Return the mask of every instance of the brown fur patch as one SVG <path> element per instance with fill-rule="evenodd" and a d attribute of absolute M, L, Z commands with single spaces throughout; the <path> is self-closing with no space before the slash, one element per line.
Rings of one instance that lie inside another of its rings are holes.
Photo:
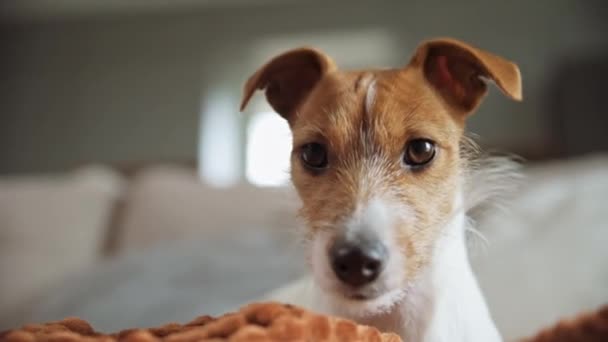
<path fill-rule="evenodd" d="M 463 123 L 460 118 L 452 116 L 437 98 L 434 92 L 426 86 L 421 73 L 414 69 L 373 72 L 376 88 L 375 100 L 370 114 L 365 112 L 366 87 L 357 86 L 364 74 L 356 72 L 334 72 L 322 79 L 290 123 L 294 134 L 294 152 L 292 156 L 292 179 L 303 203 L 301 214 L 308 222 L 313 234 L 316 229 L 341 225 L 342 220 L 352 214 L 357 202 L 368 199 L 373 195 L 389 193 L 405 206 L 413 210 L 415 218 L 412 222 L 399 222 L 395 229 L 407 261 L 407 274 L 415 275 L 422 266 L 427 264 L 431 256 L 433 245 L 441 228 L 453 212 L 453 203 L 460 179 L 459 143 L 463 130 Z M 436 142 L 439 149 L 436 158 L 428 168 L 418 171 L 408 170 L 402 163 L 402 155 L 407 142 L 415 138 L 427 138 Z M 312 174 L 301 165 L 298 152 L 300 146 L 311 142 L 319 142 L 327 145 L 329 156 L 329 168 L 320 174 Z"/>

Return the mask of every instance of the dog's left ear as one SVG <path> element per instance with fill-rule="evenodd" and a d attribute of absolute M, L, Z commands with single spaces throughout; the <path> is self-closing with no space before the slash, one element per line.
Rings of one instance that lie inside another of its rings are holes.
<path fill-rule="evenodd" d="M 492 80 L 504 94 L 514 100 L 520 101 L 522 97 L 521 75 L 517 65 L 505 59 L 457 40 L 447 38 L 427 41 L 421 44 L 410 62 L 410 66 L 421 68 L 426 79 L 451 107 L 465 114 L 472 112 L 476 108 L 487 91 L 487 86 L 484 79 Z"/>

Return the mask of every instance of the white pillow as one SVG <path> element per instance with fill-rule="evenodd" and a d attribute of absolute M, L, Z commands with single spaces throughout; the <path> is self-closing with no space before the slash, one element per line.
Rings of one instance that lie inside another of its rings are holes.
<path fill-rule="evenodd" d="M 47 287 L 60 280 L 68 273 L 90 266 L 100 255 L 111 213 L 122 188 L 122 180 L 118 174 L 111 170 L 102 167 L 90 166 L 62 176 L 17 176 L 0 179 L 0 303 L 1 315 L 9 315 Z"/>
<path fill-rule="evenodd" d="M 207 236 L 211 234 L 237 234 L 239 230 L 251 227 L 262 227 L 283 232 L 292 233 L 296 225 L 295 214 L 298 202 L 291 190 L 280 188 L 260 188 L 245 184 L 227 188 L 216 188 L 203 184 L 199 179 L 196 170 L 168 165 L 149 168 L 139 173 L 131 183 L 120 231 L 120 252 L 152 246 L 158 243 L 187 238 L 194 238 L 200 235 Z"/>

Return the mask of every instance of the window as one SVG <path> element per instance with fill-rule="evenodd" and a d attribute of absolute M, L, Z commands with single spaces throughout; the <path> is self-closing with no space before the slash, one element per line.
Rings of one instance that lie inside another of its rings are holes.
<path fill-rule="evenodd" d="M 289 166 L 292 143 L 291 133 L 288 125 L 286 121 L 276 113 L 268 111 L 254 113 L 250 120 L 247 131 L 246 158 L 246 177 L 249 182 L 255 185 L 262 186 L 278 186 L 287 184 L 289 177 Z"/>

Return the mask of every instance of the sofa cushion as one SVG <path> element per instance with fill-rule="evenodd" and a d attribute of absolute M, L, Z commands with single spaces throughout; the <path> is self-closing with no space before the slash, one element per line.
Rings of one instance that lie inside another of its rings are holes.
<path fill-rule="evenodd" d="M 134 178 L 128 192 L 118 239 L 118 252 L 154 246 L 158 243 L 209 235 L 214 233 L 235 232 L 244 227 L 263 227 L 271 230 L 294 231 L 298 224 L 295 219 L 297 203 L 292 190 L 281 188 L 261 188 L 246 184 L 242 184 L 227 188 L 218 188 L 207 185 L 200 181 L 196 170 L 179 166 L 160 165 L 140 171 Z"/>
<path fill-rule="evenodd" d="M 8 312 L 19 306 L 50 285 L 60 280 L 68 273 L 90 266 L 98 257 L 104 241 L 104 237 L 114 204 L 122 189 L 121 177 L 111 170 L 101 167 L 89 166 L 64 175 L 26 176 L 16 176 L 0 179 L 0 314 Z"/>

